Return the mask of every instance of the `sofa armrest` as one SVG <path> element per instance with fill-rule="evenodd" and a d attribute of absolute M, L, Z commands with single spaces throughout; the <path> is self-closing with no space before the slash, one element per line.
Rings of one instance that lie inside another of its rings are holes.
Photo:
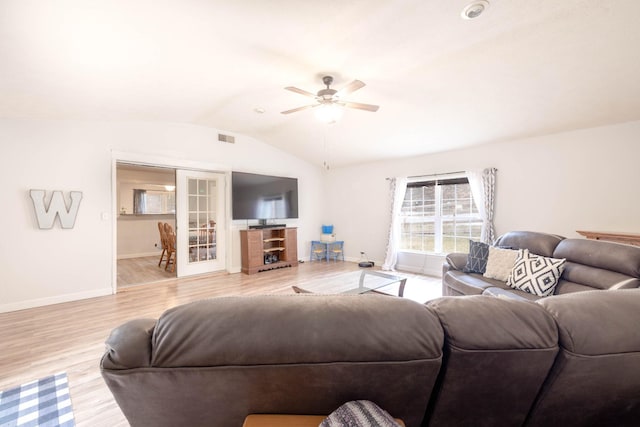
<path fill-rule="evenodd" d="M 106 369 L 117 370 L 151 366 L 151 337 L 156 324 L 156 319 L 135 319 L 124 324 L 112 331 L 105 344 L 106 350 L 101 362 L 101 369 Z"/>
<path fill-rule="evenodd" d="M 468 254 L 466 253 L 450 253 L 446 255 L 445 264 L 448 264 L 450 270 L 451 269 L 462 271 L 465 266 L 466 266 L 467 262 Z M 447 272 L 443 270 L 443 273 Z"/>

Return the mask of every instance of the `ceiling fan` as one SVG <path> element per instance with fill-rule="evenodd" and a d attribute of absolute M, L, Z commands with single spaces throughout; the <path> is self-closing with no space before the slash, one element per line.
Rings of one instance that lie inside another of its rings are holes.
<path fill-rule="evenodd" d="M 294 87 L 285 87 L 285 89 L 306 96 L 316 99 L 316 103 L 284 111 L 280 114 L 288 114 L 303 110 L 320 106 L 327 106 L 334 105 L 374 112 L 380 109 L 378 105 L 359 103 L 342 100 L 342 96 L 349 94 L 365 86 L 362 81 L 356 80 L 350 83 L 339 91 L 329 87 L 333 82 L 333 76 L 325 76 L 321 79 L 327 88 L 319 90 L 316 94 Z"/>

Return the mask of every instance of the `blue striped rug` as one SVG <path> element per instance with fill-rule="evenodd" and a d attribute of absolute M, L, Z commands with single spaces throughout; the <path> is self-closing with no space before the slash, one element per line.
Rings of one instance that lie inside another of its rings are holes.
<path fill-rule="evenodd" d="M 15 427 L 74 427 L 75 425 L 68 385 L 67 373 L 59 373 L 51 376 L 24 384 L 15 388 L 0 392 L 0 426 Z"/>

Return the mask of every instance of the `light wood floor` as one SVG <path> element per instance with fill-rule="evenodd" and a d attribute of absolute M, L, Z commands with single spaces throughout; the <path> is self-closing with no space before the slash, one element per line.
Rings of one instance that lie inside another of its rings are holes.
<path fill-rule="evenodd" d="M 55 373 L 65 371 L 69 376 L 70 391 L 77 426 L 96 427 L 128 426 L 128 424 L 100 375 L 99 362 L 104 350 L 104 342 L 111 330 L 130 319 L 146 317 L 156 318 L 168 308 L 200 299 L 219 296 L 293 293 L 291 285 L 318 288 L 319 284 L 346 280 L 353 281 L 359 276 L 358 264 L 347 262 L 328 263 L 316 262 L 300 264 L 298 268 L 289 268 L 250 275 L 220 273 L 185 279 L 172 279 L 163 282 L 129 287 L 114 295 L 8 313 L 0 313 L 0 391 Z M 422 302 L 440 296 L 441 287 L 440 279 L 417 275 L 399 273 L 408 277 L 405 297 Z"/>
<path fill-rule="evenodd" d="M 165 270 L 165 263 L 163 262 L 160 267 L 158 266 L 159 256 L 152 256 L 148 257 L 144 257 L 121 259 L 117 261 L 117 285 L 119 289 L 129 286 L 161 281 L 176 278 L 176 273 Z"/>

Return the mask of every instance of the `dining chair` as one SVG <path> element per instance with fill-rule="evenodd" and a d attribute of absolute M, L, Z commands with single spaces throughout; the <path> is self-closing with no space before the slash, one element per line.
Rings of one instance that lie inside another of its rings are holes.
<path fill-rule="evenodd" d="M 167 243 L 166 234 L 164 228 L 164 223 L 162 222 L 158 222 L 158 227 L 160 235 L 160 239 L 162 248 L 162 251 L 160 259 L 158 265 L 158 267 L 160 267 L 167 253 Z"/>
<path fill-rule="evenodd" d="M 174 232 L 173 227 L 169 224 L 165 222 L 164 228 L 167 244 L 167 257 L 165 267 L 167 271 L 170 264 L 172 267 L 170 271 L 173 272 L 175 271 L 176 257 L 176 236 Z"/>

